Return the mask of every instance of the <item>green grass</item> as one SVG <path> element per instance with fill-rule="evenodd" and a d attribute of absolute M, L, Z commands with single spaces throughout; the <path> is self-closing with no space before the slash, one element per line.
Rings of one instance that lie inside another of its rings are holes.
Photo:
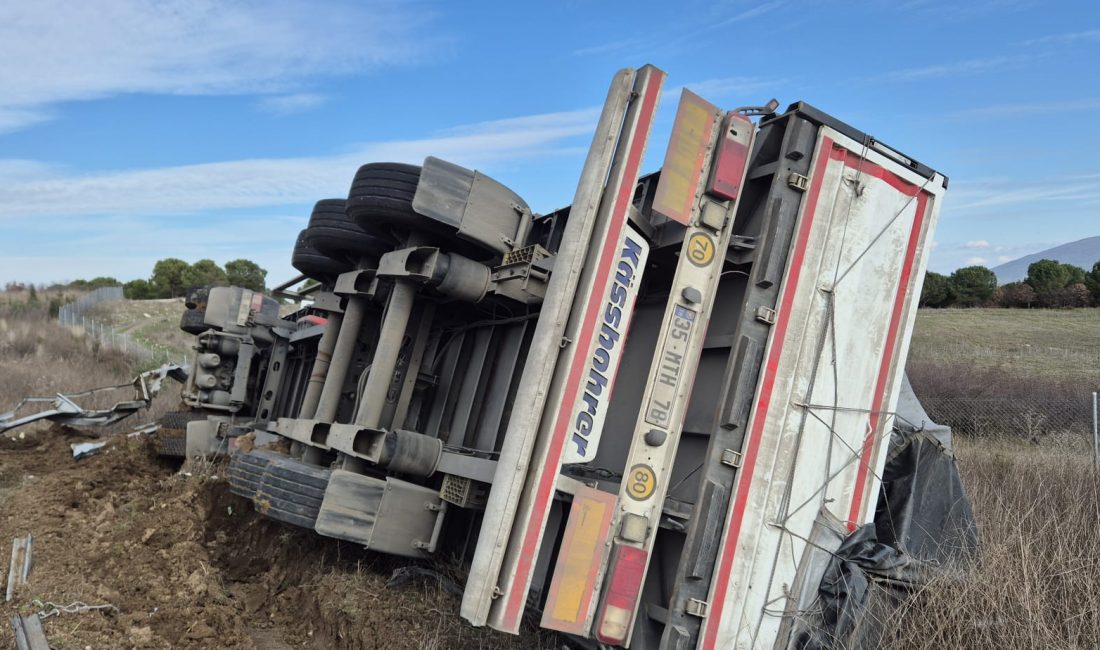
<path fill-rule="evenodd" d="M 972 309 L 922 309 L 918 314 L 909 356 L 910 363 L 1002 369 L 1020 377 L 1037 378 L 1078 379 L 1095 383 L 1100 375 L 1100 309 L 1094 308 L 1070 310 L 976 308 Z"/>

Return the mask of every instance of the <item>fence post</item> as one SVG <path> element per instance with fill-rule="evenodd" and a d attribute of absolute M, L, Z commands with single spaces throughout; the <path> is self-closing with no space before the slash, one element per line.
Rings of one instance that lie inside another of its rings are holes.
<path fill-rule="evenodd" d="M 1093 456 L 1094 474 L 1100 467 L 1100 440 L 1100 431 L 1098 431 L 1098 416 L 1100 416 L 1098 412 L 1098 394 L 1095 390 L 1092 394 L 1092 422 L 1093 444 Z"/>

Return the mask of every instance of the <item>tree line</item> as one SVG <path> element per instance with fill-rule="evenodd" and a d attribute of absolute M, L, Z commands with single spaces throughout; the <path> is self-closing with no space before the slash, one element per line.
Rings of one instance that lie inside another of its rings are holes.
<path fill-rule="evenodd" d="M 224 286 L 231 285 L 264 292 L 267 271 L 251 260 L 238 259 L 227 262 L 223 267 L 209 259 L 201 259 L 192 264 L 177 258 L 166 258 L 156 262 L 149 278 L 135 280 L 122 284 L 125 297 L 132 300 L 181 297 L 188 288 L 202 286 Z"/>
<path fill-rule="evenodd" d="M 111 276 L 99 276 L 89 280 L 79 279 L 66 282 L 36 285 L 17 281 L 9 281 L 4 284 L 4 293 L 29 292 L 30 297 L 36 298 L 38 290 L 50 292 L 77 291 L 91 291 L 105 287 L 123 286 L 124 296 L 129 299 L 148 299 L 182 297 L 188 288 L 202 286 L 237 286 L 257 291 L 265 291 L 267 271 L 251 260 L 238 259 L 227 262 L 223 267 L 209 259 L 202 259 L 192 264 L 177 258 L 166 258 L 156 262 L 149 278 L 130 281 L 124 283 Z"/>
<path fill-rule="evenodd" d="M 998 285 L 996 275 L 985 266 L 970 266 L 958 269 L 948 276 L 930 271 L 926 273 L 920 303 L 923 308 L 988 306 L 1014 308 L 1064 308 L 1100 306 L 1100 260 L 1089 271 L 1077 266 L 1047 259 L 1030 263 L 1025 281 Z"/>

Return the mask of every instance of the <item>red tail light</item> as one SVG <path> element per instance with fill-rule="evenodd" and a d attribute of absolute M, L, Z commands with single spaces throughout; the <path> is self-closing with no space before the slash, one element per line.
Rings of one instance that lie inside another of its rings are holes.
<path fill-rule="evenodd" d="M 603 643 L 620 645 L 626 641 L 631 628 L 647 564 L 648 554 L 645 550 L 630 546 L 616 544 L 613 548 L 609 579 L 602 608 L 597 621 L 596 638 Z"/>

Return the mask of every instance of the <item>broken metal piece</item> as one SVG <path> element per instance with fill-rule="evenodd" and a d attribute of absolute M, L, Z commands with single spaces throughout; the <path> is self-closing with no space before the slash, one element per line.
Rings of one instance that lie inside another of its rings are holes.
<path fill-rule="evenodd" d="M 50 650 L 50 646 L 46 638 L 40 617 L 34 614 L 22 616 L 18 615 L 12 616 L 10 621 L 17 650 Z"/>
<path fill-rule="evenodd" d="M 137 437 L 143 435 L 150 435 L 157 432 L 161 428 L 159 424 L 154 422 L 141 425 L 135 425 L 129 433 L 127 433 L 127 437 Z"/>
<path fill-rule="evenodd" d="M 119 421 L 146 407 L 158 393 L 166 376 L 181 382 L 186 381 L 187 373 L 185 368 L 177 364 L 165 364 L 159 368 L 142 373 L 129 383 L 95 388 L 70 394 L 57 394 L 51 397 L 28 397 L 21 401 L 13 410 L 0 414 L 0 433 L 40 420 L 49 420 L 70 426 L 105 426 Z M 76 398 L 128 388 L 134 388 L 135 396 L 132 400 L 119 402 L 107 409 L 84 409 L 75 402 Z M 52 403 L 53 408 L 19 418 L 15 416 L 26 404 Z"/>
<path fill-rule="evenodd" d="M 73 458 L 76 459 L 80 459 L 91 455 L 106 446 L 106 442 L 87 442 L 83 443 L 71 443 L 70 446 L 72 448 Z"/>
<path fill-rule="evenodd" d="M 32 561 L 33 537 L 30 533 L 24 537 L 17 537 L 13 539 L 6 591 L 5 602 L 10 602 L 16 588 L 27 584 Z"/>

